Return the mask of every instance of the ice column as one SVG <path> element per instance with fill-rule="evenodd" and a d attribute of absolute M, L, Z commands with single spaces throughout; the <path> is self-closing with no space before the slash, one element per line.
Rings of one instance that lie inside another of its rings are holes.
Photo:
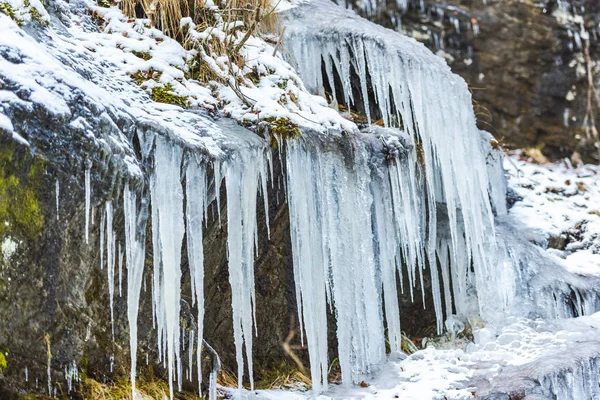
<path fill-rule="evenodd" d="M 192 304 L 196 303 L 198 311 L 197 320 L 197 341 L 198 346 L 197 353 L 198 385 L 200 390 L 202 380 L 201 365 L 201 347 L 203 340 L 204 302 L 204 270 L 203 237 L 202 231 L 204 218 L 207 205 L 207 179 L 205 166 L 192 156 L 189 161 L 186 172 L 186 197 L 187 203 L 186 207 L 187 239 L 188 255 L 190 270 L 190 276 L 192 295 Z M 191 376 L 191 357 L 193 345 L 193 338 L 190 334 L 190 378 Z M 215 183 L 216 186 L 220 186 L 220 181 Z"/>
<path fill-rule="evenodd" d="M 180 314 L 181 282 L 181 248 L 185 230 L 183 210 L 183 190 L 181 182 L 180 171 L 182 159 L 182 147 L 170 143 L 164 138 L 157 136 L 155 140 L 154 167 L 150 185 L 152 208 L 154 259 L 154 296 L 157 327 L 161 349 L 166 356 L 163 360 L 167 364 L 170 393 L 171 399 L 173 395 L 173 382 L 175 378 L 175 366 L 179 365 L 180 359 L 180 326 L 179 322 Z"/>
<path fill-rule="evenodd" d="M 370 372 L 372 366 L 382 362 L 385 356 L 383 318 L 381 308 L 381 276 L 375 264 L 374 236 L 371 230 L 373 201 L 369 168 L 367 164 L 368 153 L 359 143 L 355 149 L 356 161 L 353 166 L 347 166 L 341 152 L 323 153 L 319 151 L 306 150 L 301 142 L 289 142 L 287 150 L 288 192 L 294 261 L 294 268 L 301 315 L 305 327 L 311 355 L 311 367 L 315 392 L 326 386 L 326 319 L 325 292 L 335 308 L 337 323 L 338 353 L 344 381 L 359 382 L 363 374 Z"/>
<path fill-rule="evenodd" d="M 114 312 L 113 308 L 114 288 L 114 284 L 115 250 L 115 234 L 113 230 L 113 204 L 110 200 L 106 202 L 106 219 L 107 253 L 107 271 L 108 277 L 109 299 L 109 303 L 111 319 L 111 327 L 112 337 L 114 341 Z"/>
<path fill-rule="evenodd" d="M 261 182 L 266 182 L 267 172 L 267 163 L 264 149 L 262 147 L 241 149 L 227 160 L 223 167 L 227 192 L 227 207 L 228 229 L 227 250 L 229 266 L 229 279 L 232 291 L 233 324 L 238 368 L 238 386 L 242 387 L 244 367 L 244 363 L 242 346 L 245 346 L 250 384 L 253 390 L 252 341 L 253 320 L 255 322 L 255 311 L 254 264 L 255 250 L 258 246 L 256 214 L 257 193 Z M 268 196 L 264 193 L 265 202 Z"/>
<path fill-rule="evenodd" d="M 123 192 L 124 201 L 125 245 L 127 268 L 127 312 L 130 330 L 131 368 L 132 398 L 135 398 L 135 387 L 137 356 L 137 322 L 139 307 L 139 300 L 144 267 L 145 255 L 145 236 L 147 216 L 147 205 L 142 199 L 139 211 L 137 205 L 138 200 L 135 192 L 131 191 L 127 183 Z"/>

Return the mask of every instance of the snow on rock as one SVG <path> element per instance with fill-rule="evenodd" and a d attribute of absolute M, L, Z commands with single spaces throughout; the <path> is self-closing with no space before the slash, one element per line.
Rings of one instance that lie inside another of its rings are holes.
<path fill-rule="evenodd" d="M 328 107 L 326 101 L 321 97 L 310 94 L 297 74 L 291 66 L 281 58 L 280 53 L 275 54 L 273 46 L 253 36 L 244 45 L 242 53 L 247 61 L 241 74 L 253 73 L 259 80 L 256 84 L 249 82 L 247 86 L 240 86 L 239 90 L 253 103 L 251 107 L 247 106 L 234 92 L 229 86 L 221 86 L 219 90 L 219 97 L 228 103 L 223 108 L 224 112 L 244 124 L 257 123 L 269 117 L 280 118 L 285 118 L 297 125 L 324 133 L 330 130 L 353 132 L 357 130 L 355 124 L 341 117 L 339 113 Z"/>
<path fill-rule="evenodd" d="M 578 274 L 600 276 L 600 166 L 587 165 L 575 168 L 568 162 L 541 165 L 525 162 L 518 154 L 506 160 L 505 164 L 510 176 L 509 185 L 521 200 L 517 201 L 510 210 L 510 215 L 524 224 L 533 240 L 537 240 L 551 254 L 561 259 L 561 263 L 568 271 Z"/>

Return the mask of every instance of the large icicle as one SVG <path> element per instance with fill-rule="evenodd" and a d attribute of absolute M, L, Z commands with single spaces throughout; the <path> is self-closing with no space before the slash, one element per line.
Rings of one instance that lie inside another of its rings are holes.
<path fill-rule="evenodd" d="M 89 229 L 90 215 L 91 193 L 91 161 L 86 161 L 85 176 L 84 178 L 85 182 L 85 236 L 86 244 L 89 243 Z"/>
<path fill-rule="evenodd" d="M 323 92 L 322 65 L 324 61 L 326 75 L 336 73 L 344 98 L 355 104 L 361 104 L 370 119 L 373 108 L 369 106 L 375 100 L 376 118 L 382 117 L 385 125 L 402 127 L 414 140 L 418 147 L 418 162 L 422 171 L 423 191 L 419 193 L 421 215 L 427 215 L 427 225 L 411 224 L 413 230 L 420 226 L 421 232 L 405 232 L 421 239 L 416 243 L 421 249 L 411 248 L 414 244 L 399 237 L 405 259 L 409 267 L 409 277 L 414 281 L 414 271 L 422 275 L 422 268 L 426 262 L 433 282 L 434 305 L 438 319 L 442 319 L 443 304 L 436 265 L 436 203 L 444 204 L 448 216 L 451 246 L 450 259 L 465 258 L 468 266 L 473 262 L 477 282 L 484 283 L 495 276 L 499 267 L 486 256 L 495 245 L 495 238 L 490 194 L 494 202 L 500 202 L 499 190 L 491 185 L 480 141 L 482 136 L 475 123 L 470 94 L 464 81 L 451 73 L 444 61 L 413 40 L 369 22 L 324 0 L 312 0 L 288 11 L 291 15 L 286 31 L 286 43 L 308 88 L 315 92 Z M 502 312 L 501 293 L 491 291 L 480 304 L 480 312 L 486 316 Z M 400 192 L 400 198 L 393 196 L 393 202 L 406 202 L 406 194 Z M 494 204 L 495 209 L 503 212 L 505 208 L 502 204 Z M 460 246 L 460 232 L 464 232 L 464 246 Z M 361 93 L 360 99 L 352 99 L 352 93 Z M 442 321 L 438 320 L 438 328 L 442 327 Z M 352 89 L 351 82 L 358 82 Z M 345 66 L 350 59 L 350 67 Z"/>
<path fill-rule="evenodd" d="M 127 312 L 130 330 L 131 368 L 132 398 L 136 398 L 135 380 L 136 376 L 137 354 L 137 323 L 139 307 L 139 300 L 143 274 L 145 257 L 145 236 L 147 216 L 147 205 L 142 199 L 140 208 L 138 211 L 136 193 L 130 190 L 128 183 L 125 187 L 123 195 L 124 199 L 125 245 L 127 268 Z"/>
<path fill-rule="evenodd" d="M 328 274 L 324 244 L 322 240 L 322 214 L 325 210 L 321 208 L 320 194 L 317 189 L 320 185 L 319 173 L 320 169 L 318 164 L 312 162 L 310 154 L 306 153 L 297 143 L 290 141 L 287 150 L 287 157 L 288 201 L 290 213 L 290 225 L 294 271 L 294 277 L 301 334 L 303 324 L 309 349 L 313 392 L 319 393 L 327 387 L 328 366 L 327 349 L 327 320 L 326 283 Z M 309 178 L 314 177 L 314 181 Z"/>
<path fill-rule="evenodd" d="M 154 167 L 150 185 L 151 193 L 152 210 L 154 258 L 154 295 L 156 319 L 159 336 L 159 345 L 168 369 L 169 386 L 171 399 L 173 398 L 173 383 L 176 379 L 175 371 L 180 362 L 180 314 L 181 284 L 181 248 L 185 230 L 183 210 L 183 191 L 181 181 L 180 171 L 182 160 L 182 150 L 180 146 L 172 144 L 158 135 L 155 140 Z"/>
<path fill-rule="evenodd" d="M 380 334 L 366 335 L 366 328 L 353 324 L 346 311 L 355 309 L 344 278 L 352 276 L 364 285 L 371 279 L 382 279 L 384 305 L 390 342 L 394 350 L 398 345 L 400 325 L 398 319 L 394 266 L 405 264 L 411 297 L 418 278 L 424 298 L 424 270 L 429 268 L 438 332 L 443 328 L 443 319 L 454 311 L 466 314 L 478 313 L 489 319 L 500 318 L 509 310 L 514 290 L 513 268 L 496 244 L 493 209 L 499 216 L 506 213 L 501 161 L 490 149 L 490 136 L 477 130 L 469 92 L 464 81 L 451 73 L 444 61 L 413 40 L 371 23 L 324 0 L 311 0 L 289 10 L 285 42 L 307 87 L 315 93 L 324 93 L 324 81 L 336 86 L 334 91 L 347 105 L 362 108 L 369 119 L 382 118 L 386 126 L 397 126 L 405 132 L 413 151 L 382 168 L 387 170 L 371 177 L 371 197 L 364 195 L 369 172 L 361 164 L 360 146 L 354 150 L 353 168 L 344 169 L 333 153 L 324 161 L 293 143 L 288 148 L 288 188 L 295 274 L 299 307 L 309 343 L 314 388 L 320 388 L 323 379 L 315 371 L 321 370 L 323 325 L 312 331 L 325 309 L 317 295 L 321 290 L 315 264 L 323 266 L 331 291 L 338 321 L 339 354 L 343 373 L 357 380 L 357 372 L 367 372 L 364 354 L 369 349 L 377 349 Z M 373 224 L 362 221 L 362 242 L 373 236 L 377 248 L 372 251 L 351 236 L 357 222 L 370 212 Z M 377 292 L 370 296 L 368 285 L 354 290 L 364 298 L 382 300 L 376 281 Z M 311 251 L 305 255 L 302 250 L 315 236 L 322 240 L 323 251 L 315 251 L 320 243 L 311 243 Z M 352 265 L 361 265 L 364 276 L 357 276 Z M 345 242 L 353 244 L 352 249 L 340 252 Z M 379 322 L 369 322 L 368 328 L 378 330 Z M 445 224 L 444 234 L 438 238 L 439 224 Z M 347 208 L 355 209 L 351 218 L 345 214 Z M 504 285 L 492 285 L 499 277 Z M 370 276 L 373 261 L 378 266 Z M 471 293 L 479 294 L 474 302 Z M 379 315 L 377 310 L 368 316 Z"/>
<path fill-rule="evenodd" d="M 227 210 L 228 232 L 227 247 L 229 267 L 229 278 L 232 294 L 234 338 L 236 349 L 236 356 L 238 367 L 238 386 L 242 387 L 244 367 L 243 350 L 241 346 L 245 346 L 251 390 L 254 386 L 252 358 L 252 345 L 253 323 L 255 316 L 254 259 L 257 242 L 257 224 L 256 217 L 257 197 L 259 185 L 267 174 L 267 165 L 263 147 L 241 149 L 228 159 L 223 167 L 224 171 L 227 193 Z"/>
<path fill-rule="evenodd" d="M 109 302 L 111 321 L 111 327 L 112 337 L 114 341 L 114 309 L 113 305 L 114 291 L 114 279 L 115 275 L 114 271 L 115 263 L 115 234 L 113 230 L 113 206 L 112 201 L 106 201 L 106 226 L 107 248 L 107 268 L 108 280 L 109 298 Z"/>
<path fill-rule="evenodd" d="M 198 347 L 197 352 L 198 386 L 200 391 L 202 381 L 201 362 L 201 346 L 203 342 L 204 300 L 204 264 L 203 235 L 202 231 L 203 227 L 203 221 L 207 205 L 207 179 L 205 166 L 198 161 L 195 157 L 191 157 L 189 161 L 186 173 L 186 198 L 187 240 L 188 256 L 190 268 L 190 277 L 192 293 L 192 303 L 196 303 L 198 312 L 197 319 L 197 341 Z M 190 334 L 190 377 L 192 376 L 191 369 L 191 357 L 193 345 L 193 338 Z M 216 186 L 220 186 L 220 181 L 215 183 Z"/>
<path fill-rule="evenodd" d="M 326 309 L 324 292 L 331 292 L 329 300 L 336 306 L 338 353 L 344 381 L 360 382 L 363 375 L 372 371 L 372 367 L 385 359 L 383 318 L 381 308 L 381 276 L 375 265 L 374 235 L 367 227 L 371 227 L 373 220 L 373 198 L 371 190 L 370 170 L 367 162 L 370 155 L 359 142 L 354 150 L 355 164 L 349 167 L 340 151 L 322 154 L 322 150 L 312 151 L 306 150 L 303 143 L 290 142 L 287 149 L 288 192 L 296 284 L 300 299 L 299 306 L 306 331 L 310 351 L 313 386 L 317 392 L 326 386 Z"/>

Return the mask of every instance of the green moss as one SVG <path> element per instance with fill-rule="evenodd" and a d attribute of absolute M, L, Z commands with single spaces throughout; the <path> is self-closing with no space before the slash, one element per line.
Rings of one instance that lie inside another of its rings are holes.
<path fill-rule="evenodd" d="M 5 356 L 1 351 L 0 353 L 0 373 L 2 373 L 6 370 L 8 366 L 7 361 Z"/>
<path fill-rule="evenodd" d="M 257 373 L 259 379 L 255 381 L 255 389 L 275 389 L 284 388 L 292 386 L 297 386 L 298 383 L 303 383 L 307 389 L 310 385 L 310 379 L 304 374 L 308 371 L 301 372 L 297 366 L 291 365 L 284 361 L 278 366 L 271 369 L 258 369 Z"/>
<path fill-rule="evenodd" d="M 149 52 L 145 52 L 141 51 L 132 50 L 132 54 L 139 58 L 140 58 L 147 61 L 148 59 L 149 61 L 152 57 Z"/>
<path fill-rule="evenodd" d="M 101 7 L 108 8 L 111 6 L 111 2 L 107 0 L 97 0 L 97 4 Z"/>
<path fill-rule="evenodd" d="M 173 87 L 170 83 L 163 86 L 156 86 L 152 88 L 151 96 L 154 101 L 164 103 L 178 105 L 184 108 L 189 107 L 189 102 L 186 96 L 180 96 L 175 93 Z"/>
<path fill-rule="evenodd" d="M 154 70 L 153 68 L 149 68 L 151 69 L 138 71 L 130 75 L 133 78 L 137 85 L 141 86 L 146 81 L 151 79 L 157 81 L 161 77 L 162 73 L 162 72 Z"/>
<path fill-rule="evenodd" d="M 20 239 L 35 239 L 41 234 L 44 224 L 44 218 L 40 207 L 37 193 L 41 188 L 41 183 L 46 166 L 46 162 L 40 157 L 36 156 L 31 159 L 23 161 L 16 160 L 14 156 L 14 146 L 6 145 L 0 151 L 0 239 L 7 235 Z M 27 173 L 23 176 L 20 172 L 27 167 Z"/>
<path fill-rule="evenodd" d="M 8 2 L 0 2 L 0 12 L 1 12 L 9 16 L 14 21 L 19 25 L 23 25 L 24 21 L 20 19 L 16 16 L 15 11 L 12 7 Z"/>
<path fill-rule="evenodd" d="M 292 139 L 297 138 L 300 134 L 300 129 L 298 125 L 286 118 L 280 117 L 268 117 L 262 120 L 268 122 L 268 131 L 271 135 L 271 146 L 277 146 L 276 138 L 283 139 Z M 258 134 L 264 134 L 264 131 L 259 131 Z"/>
<path fill-rule="evenodd" d="M 32 19 L 38 21 L 41 25 L 46 26 L 49 24 L 48 21 L 44 20 L 41 14 L 36 8 L 32 7 L 29 10 L 30 15 Z"/>
<path fill-rule="evenodd" d="M 277 85 L 280 89 L 285 90 L 287 89 L 288 83 L 288 79 L 286 79 L 284 78 L 277 82 Z"/>

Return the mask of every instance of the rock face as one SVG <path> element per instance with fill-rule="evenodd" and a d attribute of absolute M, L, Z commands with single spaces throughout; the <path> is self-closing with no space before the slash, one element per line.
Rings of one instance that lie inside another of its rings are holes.
<path fill-rule="evenodd" d="M 509 147 L 540 147 L 545 154 L 553 158 L 567 157 L 577 150 L 589 162 L 598 162 L 598 153 L 595 143 L 598 139 L 589 138 L 583 126 L 588 104 L 587 98 L 588 88 L 587 63 L 585 53 L 585 41 L 581 39 L 582 24 L 590 38 L 589 44 L 593 81 L 598 82 L 600 75 L 597 64 L 598 60 L 597 23 L 600 16 L 600 5 L 594 0 L 579 0 L 563 1 L 560 9 L 556 1 L 510 0 L 450 0 L 446 1 L 410 1 L 406 13 L 398 12 L 393 0 L 368 17 L 376 22 L 393 29 L 399 29 L 421 41 L 431 49 L 447 59 L 453 71 L 465 79 L 473 93 L 474 105 L 480 128 L 490 131 L 496 138 Z M 592 107 L 597 121 L 600 107 L 592 97 Z"/>

